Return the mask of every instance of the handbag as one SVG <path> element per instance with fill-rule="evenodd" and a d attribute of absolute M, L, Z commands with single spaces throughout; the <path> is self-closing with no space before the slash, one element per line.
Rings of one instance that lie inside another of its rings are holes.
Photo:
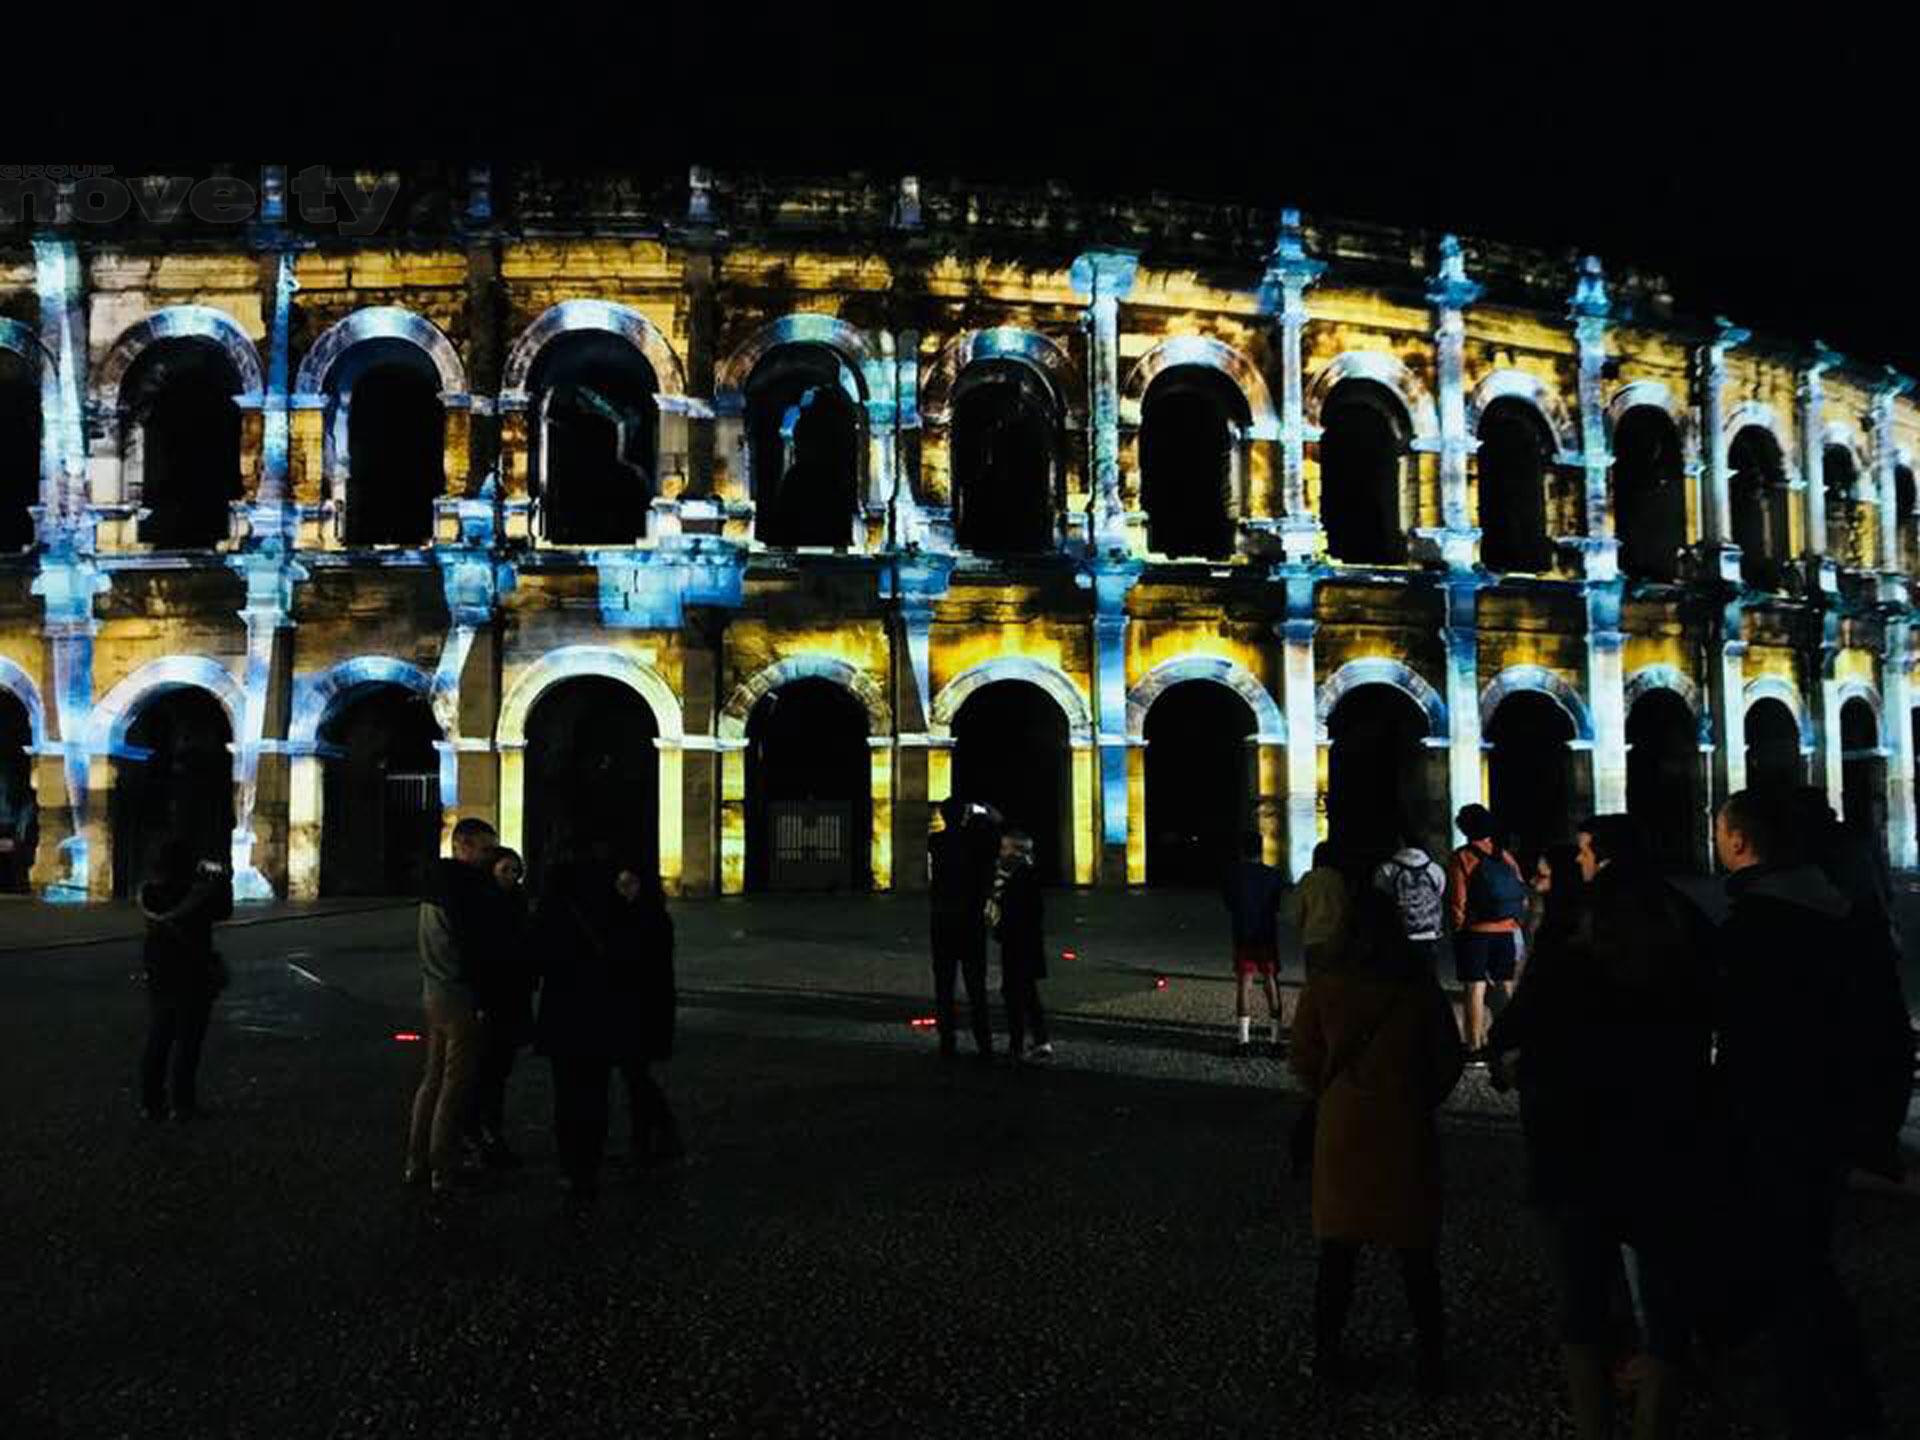
<path fill-rule="evenodd" d="M 1336 1060 L 1318 1094 L 1309 1097 L 1295 1121 L 1289 1135 L 1289 1162 L 1293 1179 L 1302 1180 L 1310 1178 L 1320 1098 L 1337 1080 L 1369 1047 L 1402 1002 L 1397 996 L 1387 1006 L 1359 1042 Z"/>

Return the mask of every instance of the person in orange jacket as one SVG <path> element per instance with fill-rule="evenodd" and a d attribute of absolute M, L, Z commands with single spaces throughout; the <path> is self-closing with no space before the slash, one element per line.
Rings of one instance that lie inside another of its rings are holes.
<path fill-rule="evenodd" d="M 1498 984 L 1507 998 L 1513 993 L 1522 927 L 1531 895 L 1516 861 L 1498 842 L 1499 827 L 1493 815 L 1481 804 L 1468 804 L 1461 809 L 1454 822 L 1469 842 L 1453 852 L 1448 865 L 1447 900 L 1457 979 L 1465 993 L 1466 1044 L 1475 1061 L 1483 1063 L 1488 1030 L 1487 985 Z"/>

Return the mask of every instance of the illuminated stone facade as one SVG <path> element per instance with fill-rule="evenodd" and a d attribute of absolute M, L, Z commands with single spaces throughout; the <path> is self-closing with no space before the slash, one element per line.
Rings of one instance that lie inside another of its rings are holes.
<path fill-rule="evenodd" d="M 262 215 L 245 227 L 102 232 L 80 223 L 0 230 L 0 470 L 23 548 L 0 559 L 0 743 L 17 753 L 7 806 L 34 839 L 31 884 L 56 899 L 108 896 L 160 831 L 208 825 L 183 788 L 231 763 L 231 858 L 250 897 L 381 886 L 332 823 L 386 836 L 406 805 L 494 819 L 507 841 L 537 850 L 597 803 L 591 840 L 627 825 L 678 894 L 788 884 L 811 845 L 857 889 L 921 886 L 930 800 L 960 788 L 1022 812 L 1060 880 L 1091 886 L 1196 878 L 1255 823 L 1271 858 L 1300 873 L 1318 837 L 1374 845 L 1407 825 L 1440 844 L 1458 804 L 1491 797 L 1528 842 L 1554 838 L 1585 809 L 1641 811 L 1673 861 L 1704 864 L 1708 807 L 1732 788 L 1805 776 L 1883 834 L 1895 865 L 1915 865 L 1911 613 L 1920 412 L 1892 372 L 1674 316 L 1657 280 L 1480 244 L 1207 206 L 918 184 L 767 185 L 700 173 L 666 188 L 474 168 L 432 220 L 353 240 L 289 222 L 270 172 Z M 348 713 L 376 694 L 415 708 L 415 761 Z"/>

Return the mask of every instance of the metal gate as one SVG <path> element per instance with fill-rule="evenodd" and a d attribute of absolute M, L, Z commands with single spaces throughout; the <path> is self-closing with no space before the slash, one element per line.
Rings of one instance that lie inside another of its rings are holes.
<path fill-rule="evenodd" d="M 833 890 L 849 887 L 853 869 L 852 807 L 847 803 L 804 802 L 768 802 L 768 826 L 772 841 L 769 888 L 784 891 Z"/>

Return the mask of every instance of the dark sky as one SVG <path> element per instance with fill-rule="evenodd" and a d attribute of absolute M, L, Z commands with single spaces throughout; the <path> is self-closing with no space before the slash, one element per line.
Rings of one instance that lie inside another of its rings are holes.
<path fill-rule="evenodd" d="M 1920 252 L 1910 218 L 1918 149 L 1909 40 L 1872 11 L 1825 4 L 1779 30 L 1750 18 L 1692 34 L 1673 7 L 1577 7 L 1584 32 L 1543 30 L 1555 6 L 1422 7 L 1403 16 L 1385 7 L 1330 3 L 1331 21 L 1247 18 L 1255 6 L 959 3 L 874 10 L 816 2 L 804 7 L 637 7 L 634 21 L 542 30 L 544 16 L 445 12 L 365 34 L 332 22 L 287 45 L 284 86 L 211 78 L 257 76 L 280 40 L 253 24 L 210 37 L 192 61 L 199 85 L 158 78 L 142 54 L 86 56 L 87 85 L 53 87 L 38 110 L 49 130 L 14 134 L 49 153 L 0 159 L 97 159 L 76 145 L 168 147 L 183 161 L 284 150 L 290 162 L 501 156 L 575 157 L 681 172 L 690 160 L 770 172 L 902 171 L 1007 180 L 1065 179 L 1081 190 L 1172 191 L 1588 251 L 1668 273 L 1686 312 L 1732 318 L 1785 339 L 1822 338 L 1855 358 L 1920 372 Z M 153 97 L 137 126 L 103 116 L 107 89 Z"/>

